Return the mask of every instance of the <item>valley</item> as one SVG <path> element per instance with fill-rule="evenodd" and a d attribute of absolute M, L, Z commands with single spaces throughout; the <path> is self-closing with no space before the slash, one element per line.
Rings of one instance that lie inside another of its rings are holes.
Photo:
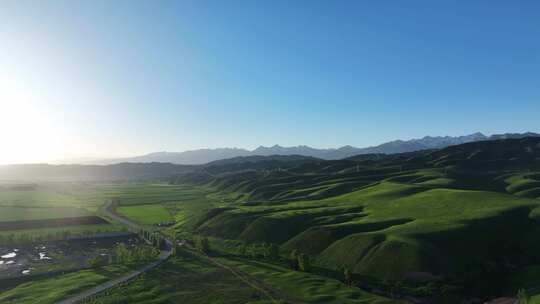
<path fill-rule="evenodd" d="M 524 138 L 470 143 L 441 149 L 388 155 L 361 155 L 341 160 L 330 161 L 296 156 L 234 158 L 194 168 L 189 172 L 173 175 L 159 182 L 43 183 L 31 190 L 11 190 L 0 193 L 1 208 L 11 212 L 10 218 L 26 221 L 67 219 L 88 216 L 99 218 L 104 223 L 39 229 L 32 228 L 1 231 L 0 236 L 5 248 L 40 246 L 55 248 L 54 242 L 71 249 L 70 242 L 92 242 L 95 237 L 134 232 L 173 243 L 174 253 L 163 264 L 132 280 L 88 299 L 89 303 L 149 303 L 153 302 L 200 303 L 221 299 L 220 292 L 235 295 L 222 303 L 408 303 L 453 303 L 475 299 L 482 301 L 503 297 L 516 297 L 519 292 L 530 292 L 532 297 L 540 284 L 539 269 L 540 205 L 540 138 Z M 111 268 L 118 269 L 106 276 L 111 280 L 146 262 L 137 257 L 119 263 L 102 260 L 93 264 L 91 249 L 77 264 L 65 268 L 32 266 L 35 279 L 29 280 L 30 274 L 11 272 L 18 281 L 28 283 L 11 285 L 0 294 L 6 301 L 23 297 L 29 288 L 67 277 L 88 276 L 88 288 L 104 283 L 105 277 L 93 279 L 92 271 Z M 194 282 L 199 293 L 192 293 L 193 287 L 162 284 L 162 276 L 170 277 L 167 281 Z M 117 240 L 94 252 L 116 257 Z M 54 259 L 71 259 L 65 249 L 54 253 Z M 215 284 L 224 284 L 222 291 L 203 292 Z M 13 208 L 29 208 L 28 212 L 12 211 Z M 49 303 L 61 300 L 64 294 L 60 294 Z M 126 251 L 135 256 L 136 246 Z M 207 244 L 204 250 L 199 246 L 203 239 Z M 65 291 L 72 295 L 82 289 Z M 163 250 L 157 242 L 153 250 Z M 58 274 L 59 268 L 70 274 Z M 32 212 L 40 207 L 45 212 Z M 141 290 L 153 290 L 151 295 Z"/>

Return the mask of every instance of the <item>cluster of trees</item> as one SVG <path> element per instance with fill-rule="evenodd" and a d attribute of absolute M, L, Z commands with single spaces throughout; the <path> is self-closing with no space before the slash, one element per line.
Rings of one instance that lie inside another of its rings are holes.
<path fill-rule="evenodd" d="M 28 244 L 37 242 L 50 241 L 66 240 L 72 237 L 72 233 L 67 230 L 58 231 L 53 233 L 44 234 L 38 233 L 34 234 L 24 233 L 20 233 L 0 234 L 0 245 L 13 245 Z"/>
<path fill-rule="evenodd" d="M 351 286 L 355 285 L 354 284 L 351 271 L 347 268 L 345 268 L 347 267 L 343 268 L 343 281 L 346 285 Z"/>
<path fill-rule="evenodd" d="M 86 231 L 88 230 L 77 232 L 75 233 L 69 230 L 61 230 L 48 233 L 43 233 L 37 230 L 36 233 L 0 233 L 0 246 L 13 245 L 32 244 L 38 242 L 59 241 L 68 240 L 74 238 L 83 238 L 90 237 L 94 235 L 99 233 L 106 232 L 106 230 L 103 231 L 99 229 L 91 231 Z"/>
<path fill-rule="evenodd" d="M 528 293 L 525 289 L 519 289 L 517 294 L 518 302 L 520 304 L 528 304 L 530 300 L 530 297 Z"/>
<path fill-rule="evenodd" d="M 195 247 L 197 250 L 201 252 L 206 254 L 210 252 L 210 245 L 207 237 L 198 237 L 194 239 Z"/>
<path fill-rule="evenodd" d="M 146 261 L 154 259 L 159 255 L 159 251 L 157 248 L 144 245 L 143 244 L 135 246 L 132 250 L 128 249 L 126 245 L 122 243 L 115 245 L 114 254 L 110 254 L 107 259 L 101 256 L 96 256 L 92 258 L 87 259 L 86 263 L 88 267 L 97 267 L 106 265 L 117 264 L 127 264 L 135 262 Z"/>
<path fill-rule="evenodd" d="M 138 234 L 144 241 L 148 242 L 151 246 L 140 244 L 130 250 L 125 244 L 121 243 L 116 245 L 114 249 L 114 254 L 110 254 L 107 260 L 100 256 L 87 259 L 87 265 L 90 267 L 96 267 L 111 264 L 125 264 L 142 261 L 146 261 L 154 259 L 160 254 L 160 250 L 164 250 L 168 247 L 167 242 L 165 237 L 158 233 L 145 230 L 140 230 Z"/>
<path fill-rule="evenodd" d="M 250 244 L 248 245 L 244 244 L 240 246 L 238 250 L 238 254 L 242 256 L 248 256 L 254 258 L 263 258 L 276 261 L 280 259 L 280 251 L 279 247 L 275 244 L 263 243 L 258 243 L 256 244 Z"/>
<path fill-rule="evenodd" d="M 291 263 L 291 268 L 295 270 L 301 270 L 299 271 L 309 272 L 311 269 L 311 264 L 309 256 L 307 254 L 301 253 L 294 249 L 291 253 L 290 259 Z"/>
<path fill-rule="evenodd" d="M 149 231 L 147 230 L 143 230 L 139 231 L 139 236 L 143 239 L 149 242 L 153 246 L 158 249 L 163 250 L 167 248 L 167 242 L 165 237 L 158 233 Z"/>

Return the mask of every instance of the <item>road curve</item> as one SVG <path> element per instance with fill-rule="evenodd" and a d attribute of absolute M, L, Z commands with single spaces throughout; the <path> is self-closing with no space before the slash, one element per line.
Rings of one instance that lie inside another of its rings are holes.
<path fill-rule="evenodd" d="M 162 251 L 157 260 L 127 274 L 121 277 L 109 281 L 64 300 L 57 302 L 57 304 L 75 304 L 117 286 L 118 285 L 127 282 L 148 271 L 158 266 L 167 260 L 172 254 L 172 247 L 170 242 L 168 240 L 168 248 Z M 111 200 L 107 201 L 102 210 L 107 216 L 123 224 L 128 226 L 131 230 L 136 231 L 140 230 L 140 226 L 123 217 L 119 216 L 110 209 L 113 205 Z"/>

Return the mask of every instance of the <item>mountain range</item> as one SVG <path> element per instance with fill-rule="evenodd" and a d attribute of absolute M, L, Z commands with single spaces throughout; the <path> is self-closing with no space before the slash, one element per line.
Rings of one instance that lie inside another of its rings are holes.
<path fill-rule="evenodd" d="M 290 147 L 284 147 L 279 145 L 275 145 L 270 147 L 260 146 L 252 151 L 245 149 L 235 148 L 200 149 L 181 152 L 157 152 L 135 157 L 103 160 L 91 163 L 95 164 L 110 164 L 126 162 L 137 163 L 143 163 L 158 162 L 189 165 L 205 164 L 210 162 L 237 157 L 254 156 L 285 155 L 299 155 L 313 157 L 328 160 L 336 160 L 362 154 L 392 154 L 416 151 L 430 149 L 439 149 L 454 145 L 477 141 L 507 139 L 529 137 L 540 137 L 540 134 L 531 132 L 521 133 L 509 133 L 487 136 L 479 132 L 468 135 L 452 137 L 453 136 L 427 136 L 418 139 L 404 140 L 397 140 L 388 142 L 375 146 L 363 148 L 359 148 L 347 145 L 339 148 L 319 149 L 303 145 Z"/>

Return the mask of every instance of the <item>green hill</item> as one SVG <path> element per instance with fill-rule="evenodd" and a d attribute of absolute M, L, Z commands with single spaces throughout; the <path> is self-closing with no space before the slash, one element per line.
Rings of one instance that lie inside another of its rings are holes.
<path fill-rule="evenodd" d="M 381 282 L 400 282 L 415 285 L 418 277 L 447 282 L 462 289 L 464 294 L 479 296 L 492 296 L 514 293 L 516 288 L 527 283 L 513 280 L 521 272 L 540 264 L 540 201 L 535 198 L 540 197 L 540 138 L 526 138 L 468 143 L 443 149 L 392 155 L 364 155 L 338 161 L 304 161 L 286 169 L 256 169 L 254 164 L 244 163 L 244 170 L 206 176 L 203 181 L 196 179 L 192 183 L 204 184 L 223 193 L 237 193 L 239 199 L 223 208 L 201 213 L 199 218 L 176 228 L 222 239 L 231 239 L 251 243 L 265 242 L 279 244 L 284 251 L 298 250 L 312 256 L 318 268 L 339 271 L 345 266 L 356 274 Z M 190 183 L 190 178 L 179 179 L 184 183 Z"/>

